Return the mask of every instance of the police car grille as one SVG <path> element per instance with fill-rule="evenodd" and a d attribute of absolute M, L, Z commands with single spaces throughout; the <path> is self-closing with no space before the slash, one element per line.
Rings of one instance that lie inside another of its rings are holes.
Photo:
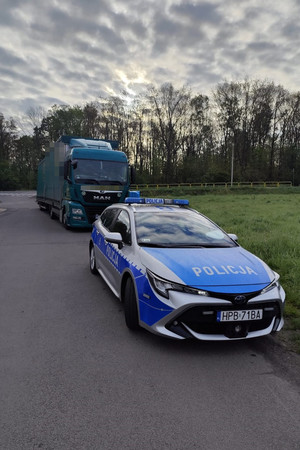
<path fill-rule="evenodd" d="M 217 322 L 217 312 L 222 311 L 241 310 L 245 309 L 249 310 L 256 309 L 263 309 L 263 319 L 256 321 L 243 321 L 242 323 L 247 326 L 248 332 L 262 330 L 270 326 L 274 316 L 280 317 L 280 308 L 278 302 L 274 301 L 275 302 L 267 302 L 241 306 L 223 305 L 206 305 L 193 307 L 187 310 L 172 320 L 170 327 L 174 324 L 174 321 L 187 325 L 190 329 L 197 333 L 210 334 L 217 334 L 226 335 L 226 330 L 228 327 L 229 322 Z"/>
<path fill-rule="evenodd" d="M 209 292 L 210 296 L 225 300 L 227 300 L 233 303 L 235 303 L 235 298 L 239 295 L 237 294 L 218 293 L 211 292 L 212 291 Z M 246 303 L 251 299 L 257 296 L 261 291 L 262 290 L 253 292 L 250 293 L 242 294 L 245 299 L 246 299 L 245 302 Z"/>

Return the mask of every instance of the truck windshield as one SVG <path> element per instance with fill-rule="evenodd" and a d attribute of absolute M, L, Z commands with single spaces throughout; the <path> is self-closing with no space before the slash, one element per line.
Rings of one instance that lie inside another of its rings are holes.
<path fill-rule="evenodd" d="M 127 183 L 128 177 L 128 168 L 127 163 L 112 161 L 105 161 L 82 159 L 78 159 L 74 165 L 73 163 L 73 174 L 75 182 L 80 184 L 84 183 L 95 184 L 116 184 L 123 185 Z"/>

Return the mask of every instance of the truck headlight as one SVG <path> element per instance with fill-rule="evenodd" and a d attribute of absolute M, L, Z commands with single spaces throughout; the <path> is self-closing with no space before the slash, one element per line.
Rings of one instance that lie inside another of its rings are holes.
<path fill-rule="evenodd" d="M 72 214 L 75 215 L 83 215 L 83 213 L 82 209 L 78 208 L 72 208 Z"/>

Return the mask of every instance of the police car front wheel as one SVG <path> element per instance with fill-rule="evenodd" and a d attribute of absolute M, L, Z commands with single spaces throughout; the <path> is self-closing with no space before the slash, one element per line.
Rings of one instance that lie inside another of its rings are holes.
<path fill-rule="evenodd" d="M 138 315 L 137 304 L 134 286 L 131 278 L 128 278 L 126 282 L 124 294 L 124 304 L 125 320 L 126 324 L 129 329 L 134 330 L 138 329 L 139 325 L 138 320 Z"/>
<path fill-rule="evenodd" d="M 97 274 L 98 272 L 96 266 L 96 259 L 94 245 L 91 245 L 90 248 L 90 270 L 92 274 Z"/>

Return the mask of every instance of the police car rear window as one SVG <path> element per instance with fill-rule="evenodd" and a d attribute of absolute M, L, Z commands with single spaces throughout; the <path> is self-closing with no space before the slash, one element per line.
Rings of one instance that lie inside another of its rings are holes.
<path fill-rule="evenodd" d="M 135 219 L 136 233 L 138 244 L 142 246 L 173 247 L 203 247 L 207 248 L 212 247 L 233 247 L 237 245 L 217 226 L 204 217 L 193 212 L 184 211 L 186 213 L 179 214 L 175 212 L 166 212 L 162 211 L 158 213 L 140 211 L 135 212 Z"/>

